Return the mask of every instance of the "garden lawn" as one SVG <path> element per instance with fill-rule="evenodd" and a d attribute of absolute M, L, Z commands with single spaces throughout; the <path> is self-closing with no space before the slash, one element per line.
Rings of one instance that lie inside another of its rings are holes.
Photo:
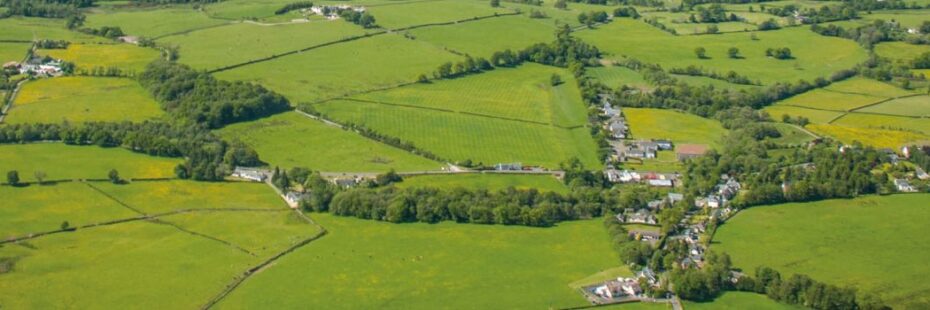
<path fill-rule="evenodd" d="M 124 203 L 147 214 L 156 214 L 188 209 L 282 209 L 287 207 L 283 199 L 279 197 L 266 184 L 243 182 L 205 182 L 183 181 L 153 181 L 151 182 L 137 182 L 127 185 L 117 185 L 106 182 L 92 183 L 95 187 Z"/>
<path fill-rule="evenodd" d="M 144 308 L 160 309 L 199 308 L 245 270 L 260 260 L 216 241 L 182 232 L 173 227 L 140 221 L 52 235 L 17 244 L 10 244 L 0 247 L 0 257 L 17 257 L 13 271 L 2 275 L 3 279 L 0 283 L 0 304 L 15 309 L 56 309 L 69 308 L 94 309 Z"/>
<path fill-rule="evenodd" d="M 634 139 L 667 139 L 679 144 L 691 143 L 708 145 L 712 147 L 718 147 L 721 139 L 726 131 L 717 121 L 671 110 L 640 108 L 624 108 L 623 112 L 629 124 L 631 133 Z"/>
<path fill-rule="evenodd" d="M 228 23 L 228 21 L 210 18 L 205 14 L 194 9 L 190 6 L 181 5 L 172 7 L 160 7 L 143 9 L 114 11 L 108 10 L 97 10 L 87 16 L 85 27 L 98 28 L 105 26 L 118 26 L 128 35 L 157 38 L 162 36 L 212 27 Z"/>
<path fill-rule="evenodd" d="M 125 74 L 140 73 L 145 70 L 145 66 L 159 57 L 159 51 L 149 48 L 144 48 L 129 44 L 72 44 L 66 49 L 39 50 L 39 54 L 47 55 L 59 59 L 75 63 L 77 67 L 77 72 L 88 71 L 96 67 L 108 68 L 113 67 L 119 68 Z"/>
<path fill-rule="evenodd" d="M 460 224 L 448 222 L 433 224 L 414 223 L 396 224 L 339 217 L 328 214 L 312 214 L 312 218 L 328 230 L 328 235 L 277 261 L 275 266 L 255 275 L 220 303 L 218 309 L 256 308 L 352 308 L 413 309 L 442 307 L 487 309 L 544 308 L 559 308 L 589 305 L 578 291 L 568 286 L 571 282 L 618 264 L 600 220 L 566 222 L 551 228 L 535 228 L 512 226 Z"/>
<path fill-rule="evenodd" d="M 712 249 L 730 253 L 735 267 L 750 271 L 759 266 L 768 266 L 780 271 L 784 277 L 795 273 L 808 275 L 817 280 L 842 286 L 854 286 L 862 292 L 880 294 L 884 301 L 894 308 L 915 309 L 930 307 L 930 283 L 923 281 L 930 273 L 930 265 L 926 264 L 926 258 L 930 253 L 930 248 L 925 246 L 930 240 L 930 229 L 924 221 L 930 214 L 930 194 L 906 194 L 887 196 L 871 196 L 848 200 L 832 200 L 810 203 L 794 203 L 754 208 L 743 211 L 718 229 Z"/>
<path fill-rule="evenodd" d="M 930 117 L 930 96 L 924 95 L 917 96 L 913 96 L 896 99 L 873 106 L 867 107 L 858 111 L 906 116 L 923 117 Z"/>
<path fill-rule="evenodd" d="M 874 49 L 876 54 L 883 57 L 887 57 L 899 61 L 908 62 L 926 52 L 930 52 L 930 45 L 915 45 L 902 42 L 887 42 L 875 45 Z"/>
<path fill-rule="evenodd" d="M 583 126 L 586 122 L 587 112 L 574 78 L 571 73 L 564 69 L 534 64 L 527 64 L 516 68 L 500 68 L 480 74 L 449 80 L 440 80 L 427 84 L 418 84 L 355 96 L 352 98 L 382 103 L 418 107 L 498 118 L 519 120 L 568 127 Z M 553 75 L 561 76 L 563 83 L 553 87 L 549 78 Z"/>
<path fill-rule="evenodd" d="M 428 175 L 405 177 L 403 181 L 395 185 L 400 188 L 437 188 L 444 189 L 463 188 L 473 190 L 483 189 L 484 190 L 495 191 L 504 190 L 511 187 L 521 190 L 527 190 L 534 189 L 544 192 L 554 192 L 563 194 L 567 194 L 569 190 L 561 181 L 550 175 L 493 174 L 449 174 L 445 175 Z"/>
<path fill-rule="evenodd" d="M 696 302 L 684 301 L 683 306 L 690 310 L 693 309 L 700 310 L 704 309 L 711 310 L 740 310 L 744 309 L 765 310 L 799 310 L 804 308 L 786 304 L 779 303 L 769 298 L 765 295 L 748 292 L 742 292 L 733 291 L 726 292 L 712 301 L 708 302 Z"/>
<path fill-rule="evenodd" d="M 22 62 L 25 58 L 27 53 L 31 47 L 31 43 L 12 43 L 0 42 L 0 64 L 2 64 L 13 61 L 18 62 Z"/>
<path fill-rule="evenodd" d="M 887 148 L 896 149 L 902 146 L 917 142 L 930 140 L 930 136 L 918 133 L 906 131 L 882 129 L 871 128 L 851 127 L 841 125 L 821 124 L 811 124 L 806 127 L 812 131 L 818 134 L 831 137 L 848 144 L 858 141 L 865 145 L 872 146 L 878 148 Z"/>
<path fill-rule="evenodd" d="M 339 121 L 361 124 L 380 133 L 414 143 L 418 148 L 432 152 L 442 158 L 453 161 L 470 161 L 491 165 L 503 162 L 521 162 L 526 166 L 537 165 L 549 168 L 557 168 L 559 164 L 574 157 L 579 158 L 588 168 L 599 169 L 600 163 L 596 157 L 596 146 L 586 127 L 570 129 L 533 123 L 459 113 L 354 101 L 336 100 L 315 106 L 322 113 Z"/>
<path fill-rule="evenodd" d="M 93 190 L 83 183 L 69 182 L 52 185 L 34 185 L 23 187 L 0 186 L 0 194 L 3 198 L 4 207 L 0 209 L 0 238 L 16 237 L 25 236 L 29 234 L 59 230 L 62 223 L 66 221 L 73 227 L 124 218 L 130 218 L 138 215 Z M 4 249 L 0 248 L 0 254 Z"/>
<path fill-rule="evenodd" d="M 759 40 L 752 40 L 749 33 L 731 33 L 708 36 L 675 36 L 653 27 L 641 21 L 619 18 L 594 30 L 578 31 L 576 36 L 598 47 L 607 54 L 607 58 L 617 59 L 625 55 L 650 63 L 660 64 L 666 68 L 682 68 L 693 65 L 722 73 L 733 71 L 766 84 L 778 82 L 795 82 L 799 79 L 811 81 L 818 77 L 828 77 L 839 70 L 848 69 L 867 58 L 867 52 L 851 40 L 821 36 L 804 27 L 786 28 L 774 31 L 754 32 Z M 780 60 L 764 56 L 766 49 L 788 47 L 792 50 L 793 59 Z M 727 57 L 727 50 L 732 47 L 738 47 L 743 58 L 733 59 Z M 705 47 L 708 59 L 698 59 L 693 51 L 698 47 Z"/>
<path fill-rule="evenodd" d="M 318 21 L 303 23 L 266 26 L 247 23 L 239 23 L 221 27 L 217 27 L 163 38 L 159 42 L 180 47 L 180 62 L 198 69 L 215 69 L 225 66 L 233 65 L 307 48 L 324 43 L 361 35 L 365 33 L 361 27 L 340 20 L 338 21 Z"/>
<path fill-rule="evenodd" d="M 164 113 L 148 92 L 132 79 L 101 77 L 60 77 L 56 78 L 41 79 L 25 83 L 15 99 L 4 123 L 59 123 L 66 120 L 72 123 L 80 123 L 94 121 L 141 121 L 159 117 Z"/>
<path fill-rule="evenodd" d="M 179 225 L 188 230 L 207 235 L 229 242 L 245 249 L 263 258 L 267 258 L 283 251 L 306 239 L 319 233 L 319 227 L 308 223 L 289 210 L 281 210 L 281 212 L 204 212 L 179 214 L 160 218 L 165 221 Z"/>
<path fill-rule="evenodd" d="M 36 39 L 65 40 L 73 43 L 82 42 L 104 42 L 108 39 L 93 36 L 69 30 L 65 27 L 65 19 L 52 19 L 14 16 L 0 19 L 0 40 L 32 41 Z"/>
<path fill-rule="evenodd" d="M 502 51 L 507 49 L 520 50 L 537 43 L 548 43 L 555 39 L 555 27 L 551 25 L 547 26 L 536 23 L 524 16 L 508 16 L 446 26 L 420 28 L 409 32 L 418 39 L 433 43 L 439 46 L 477 57 L 489 58 L 494 52 Z"/>
<path fill-rule="evenodd" d="M 42 171 L 47 175 L 45 180 L 105 179 L 111 169 L 116 169 L 122 178 L 163 178 L 174 177 L 174 167 L 183 161 L 178 158 L 155 157 L 139 153 L 135 153 L 123 148 L 103 148 L 95 146 L 75 146 L 58 143 L 38 143 L 34 144 L 12 144 L 0 145 L 0 170 L 3 174 L 11 170 L 18 170 L 21 182 L 35 182 L 34 171 Z"/>
<path fill-rule="evenodd" d="M 239 139 L 255 149 L 259 154 L 261 159 L 273 166 L 289 167 L 307 167 L 313 170 L 335 172 L 385 172 L 391 169 L 399 171 L 415 171 L 438 170 L 442 164 L 366 138 L 358 134 L 330 126 L 297 113 L 285 113 L 254 121 L 228 125 L 217 133 L 229 140 Z"/>
<path fill-rule="evenodd" d="M 368 7 L 367 11 L 375 17 L 377 25 L 390 29 L 396 29 L 411 26 L 460 21 L 477 17 L 496 15 L 494 13 L 508 13 L 512 11 L 502 8 L 492 8 L 486 1 L 474 0 L 439 0 L 441 1 L 413 2 L 396 5 L 391 5 Z"/>
<path fill-rule="evenodd" d="M 390 87 L 400 84 L 414 82 L 419 74 L 429 74 L 444 62 L 460 60 L 461 58 L 422 41 L 410 40 L 396 34 L 386 34 L 313 50 L 298 54 L 245 66 L 215 74 L 218 78 L 230 80 L 242 80 L 258 83 L 284 95 L 293 103 L 308 102 L 353 94 L 369 90 Z"/>

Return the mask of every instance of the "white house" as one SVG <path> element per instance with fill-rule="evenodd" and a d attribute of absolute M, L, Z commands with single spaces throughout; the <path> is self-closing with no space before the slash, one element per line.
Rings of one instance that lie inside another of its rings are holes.
<path fill-rule="evenodd" d="M 241 167 L 235 167 L 234 172 L 233 170 L 232 176 L 235 177 L 253 181 L 260 182 L 264 182 L 267 178 L 266 174 L 260 170 L 251 168 Z"/>

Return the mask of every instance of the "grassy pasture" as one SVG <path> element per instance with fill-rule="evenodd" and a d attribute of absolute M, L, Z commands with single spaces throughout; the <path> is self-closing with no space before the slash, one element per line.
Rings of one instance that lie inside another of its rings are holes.
<path fill-rule="evenodd" d="M 900 130 L 919 132 L 930 135 L 930 119 L 924 118 L 915 118 L 865 114 L 851 113 L 837 120 L 835 124 L 839 125 L 860 127 L 865 128 L 874 128 Z"/>
<path fill-rule="evenodd" d="M 733 91 L 756 89 L 760 87 L 756 85 L 747 85 L 731 83 L 725 81 L 702 76 L 676 75 L 671 75 L 680 81 L 681 81 L 691 85 L 706 86 L 712 86 L 718 89 L 727 89 Z"/>
<path fill-rule="evenodd" d="M 922 134 L 906 131 L 883 129 L 853 127 L 840 125 L 820 124 L 812 124 L 807 126 L 808 129 L 821 135 L 830 136 L 845 143 L 850 143 L 857 141 L 870 146 L 896 149 L 902 146 L 913 142 L 930 140 L 930 136 Z"/>
<path fill-rule="evenodd" d="M 129 44 L 72 44 L 66 49 L 62 49 L 40 50 L 38 53 L 75 63 L 77 67 L 77 71 L 93 69 L 95 67 L 117 67 L 127 73 L 140 73 L 144 70 L 146 65 L 158 58 L 160 54 L 157 50 L 149 48 L 144 48 Z"/>
<path fill-rule="evenodd" d="M 49 79 L 42 79 L 26 83 L 16 97 L 7 117 L 3 122 L 12 123 L 58 123 L 64 120 L 74 123 L 93 121 L 140 121 L 161 116 L 163 112 L 148 92 L 132 79 L 91 77 L 60 77 Z"/>
<path fill-rule="evenodd" d="M 837 92 L 852 93 L 887 98 L 906 96 L 914 94 L 912 91 L 906 90 L 893 85 L 872 79 L 860 77 L 855 77 L 853 78 L 831 84 L 823 89 Z"/>
<path fill-rule="evenodd" d="M 419 74 L 430 73 L 443 63 L 460 59 L 460 57 L 423 42 L 406 39 L 399 35 L 387 34 L 327 47 L 221 72 L 215 75 L 219 78 L 231 80 L 243 80 L 259 83 L 286 96 L 293 102 L 304 102 L 357 93 L 366 90 L 388 87 L 403 83 L 413 82 Z"/>
<path fill-rule="evenodd" d="M 774 139 L 770 139 L 770 141 L 777 143 L 793 145 L 798 145 L 807 143 L 815 139 L 811 135 L 789 124 L 781 123 L 769 123 L 777 129 L 782 136 L 778 138 Z"/>
<path fill-rule="evenodd" d="M 701 303 L 684 301 L 683 306 L 687 309 L 695 309 L 700 310 L 704 309 L 723 310 L 737 310 L 746 309 L 769 310 L 790 310 L 792 309 L 799 310 L 803 308 L 781 303 L 768 298 L 766 295 L 747 292 L 732 292 L 725 292 L 719 297 L 710 302 L 705 302 Z"/>
<path fill-rule="evenodd" d="M 802 116 L 808 118 L 813 123 L 827 123 L 843 114 L 842 112 L 818 110 L 811 109 L 791 106 L 788 106 L 776 104 L 764 108 L 763 110 L 770 114 L 775 120 L 781 120 L 783 115 L 787 115 L 794 117 Z"/>
<path fill-rule="evenodd" d="M 313 214 L 312 218 L 330 231 L 327 236 L 278 261 L 274 267 L 255 275 L 220 304 L 218 308 L 229 309 L 262 307 L 279 308 L 355 308 L 410 309 L 443 307 L 454 308 L 537 308 L 583 306 L 588 304 L 575 289 L 569 288 L 569 283 L 617 264 L 600 220 L 568 222 L 553 228 L 543 229 L 513 226 L 465 225 L 452 223 L 428 224 L 394 224 L 338 217 L 327 214 Z"/>
<path fill-rule="evenodd" d="M 930 303 L 930 284 L 922 280 L 930 274 L 930 268 L 925 262 L 925 257 L 930 254 L 930 249 L 922 245 L 927 243 L 930 232 L 922 219 L 928 217 L 930 200 L 929 194 L 909 194 L 911 195 L 871 196 L 848 200 L 833 200 L 811 203 L 795 203 L 753 208 L 742 212 L 717 230 L 713 247 L 732 256 L 734 266 L 749 270 L 761 265 L 777 269 L 784 275 L 795 273 L 806 274 L 815 279 L 839 285 L 852 285 L 865 292 L 879 293 L 893 308 L 926 308 Z"/>
<path fill-rule="evenodd" d="M 926 45 L 915 45 L 902 42 L 886 42 L 875 45 L 874 49 L 876 54 L 877 55 L 895 60 L 908 62 L 926 52 L 930 52 L 930 46 Z"/>
<path fill-rule="evenodd" d="M 930 20 L 930 10 L 902 10 L 898 11 L 892 10 L 888 10 L 884 11 L 878 11 L 871 14 L 865 14 L 861 15 L 861 18 L 867 21 L 882 20 L 889 22 L 893 21 L 898 23 L 901 27 L 908 28 L 919 28 L 922 22 Z"/>
<path fill-rule="evenodd" d="M 489 57 L 495 52 L 507 49 L 517 50 L 525 48 L 533 44 L 551 41 L 555 39 L 554 33 L 556 28 L 549 25 L 541 25 L 523 16 L 508 16 L 504 17 L 487 19 L 479 21 L 446 26 L 421 28 L 409 31 L 417 39 L 433 43 L 439 46 L 477 57 Z"/>
<path fill-rule="evenodd" d="M 123 207 L 94 191 L 85 184 L 73 182 L 42 186 L 36 185 L 22 187 L 0 186 L 0 193 L 4 201 L 4 207 L 0 209 L 0 238 L 24 236 L 28 234 L 58 230 L 62 221 L 67 221 L 73 226 L 77 226 L 110 220 L 137 216 L 137 214 Z"/>
<path fill-rule="evenodd" d="M 224 66 L 242 63 L 304 48 L 349 37 L 361 35 L 365 33 L 361 27 L 341 21 L 317 21 L 305 23 L 265 26 L 247 23 L 239 23 L 192 32 L 163 38 L 159 42 L 179 46 L 181 56 L 179 61 L 199 69 L 214 69 Z"/>
<path fill-rule="evenodd" d="M 292 2 L 288 0 L 231 0 L 211 4 L 206 6 L 205 11 L 207 15 L 217 18 L 224 19 L 235 19 L 258 18 L 270 17 L 274 15 L 274 11 Z"/>
<path fill-rule="evenodd" d="M 568 129 L 546 125 L 457 113 L 362 102 L 337 100 L 317 105 L 317 109 L 336 120 L 362 124 L 379 132 L 411 142 L 420 148 L 431 151 L 441 157 L 456 161 L 470 159 L 476 163 L 493 164 L 501 162 L 521 162 L 525 165 L 539 165 L 555 169 L 559 163 L 577 156 L 589 168 L 595 169 L 601 165 L 596 158 L 596 146 L 587 129 L 583 127 Z"/>
<path fill-rule="evenodd" d="M 838 70 L 850 68 L 866 58 L 866 52 L 854 42 L 843 39 L 821 36 L 804 27 L 787 28 L 775 31 L 755 32 L 759 40 L 752 40 L 749 33 L 731 33 L 709 36 L 675 36 L 657 29 L 641 21 L 625 19 L 617 19 L 594 30 L 577 32 L 577 36 L 595 45 L 608 54 L 607 58 L 631 57 L 650 63 L 660 63 L 667 68 L 675 67 L 700 66 L 720 72 L 735 71 L 754 80 L 758 79 L 767 84 L 782 81 L 812 80 L 817 77 L 827 77 Z M 780 60 L 764 56 L 766 48 L 787 47 L 791 49 L 794 59 Z M 726 52 L 730 47 L 737 47 L 744 58 L 738 59 L 728 58 Z M 696 47 L 705 47 L 709 59 L 698 59 L 693 52 Z"/>
<path fill-rule="evenodd" d="M 514 69 L 500 68 L 481 74 L 450 80 L 441 80 L 428 84 L 419 84 L 360 95 L 353 98 L 393 104 L 400 104 L 433 109 L 438 109 L 510 119 L 515 119 L 562 126 L 583 126 L 586 122 L 586 111 L 574 78 L 571 73 L 564 69 L 534 64 L 527 64 Z M 565 83 L 556 86 L 551 86 L 550 77 L 554 74 L 560 75 Z"/>
<path fill-rule="evenodd" d="M 14 61 L 19 62 L 25 59 L 27 53 L 31 47 L 31 44 L 27 43 L 0 43 L 0 65 L 7 62 Z"/>
<path fill-rule="evenodd" d="M 635 139 L 669 139 L 678 144 L 689 143 L 705 144 L 713 147 L 717 147 L 721 138 L 725 133 L 725 129 L 716 121 L 692 115 L 670 110 L 641 108 L 624 108 L 623 111 L 629 123 L 631 133 Z"/>
<path fill-rule="evenodd" d="M 297 243 L 317 234 L 319 228 L 309 224 L 292 212 L 288 211 L 280 212 L 223 212 L 201 213 L 188 213 L 169 216 L 160 219 L 179 225 L 186 229 L 218 238 L 246 249 L 260 257 L 269 257 L 285 250 Z"/>
<path fill-rule="evenodd" d="M 930 96 L 924 95 L 915 96 L 900 98 L 865 108 L 859 111 L 865 112 L 869 112 L 907 116 L 915 116 L 930 117 Z"/>
<path fill-rule="evenodd" d="M 128 205 L 149 214 L 154 214 L 186 209 L 246 208 L 251 209 L 265 209 L 286 208 L 286 203 L 264 184 L 240 182 L 218 182 L 214 183 L 187 181 L 173 181 L 136 182 L 129 185 L 118 185 L 103 182 L 92 184 L 96 187 Z"/>
<path fill-rule="evenodd" d="M 120 148 L 102 148 L 94 146 L 72 146 L 59 143 L 39 143 L 35 144 L 18 144 L 0 145 L 0 171 L 4 172 L 17 169 L 22 182 L 35 182 L 34 171 L 42 171 L 46 173 L 46 180 L 77 179 L 105 179 L 109 170 L 116 169 L 122 178 L 165 178 L 174 176 L 173 168 L 182 161 L 174 158 L 155 157 L 133 152 Z"/>
<path fill-rule="evenodd" d="M 458 188 L 458 187 L 475 190 L 476 189 L 485 189 L 491 191 L 503 190 L 512 187 L 523 190 L 534 189 L 544 192 L 568 193 L 568 189 L 563 183 L 554 177 L 549 175 L 524 175 L 502 174 L 461 174 L 459 175 L 427 175 L 408 177 L 404 178 L 404 181 L 395 185 L 400 188 L 421 188 L 428 187 L 445 189 Z"/>
<path fill-rule="evenodd" d="M 0 40 L 15 40 L 30 41 L 37 39 L 66 40 L 72 42 L 102 42 L 107 39 L 92 36 L 77 32 L 71 31 L 65 28 L 65 19 L 52 19 L 38 18 L 14 16 L 12 17 L 0 19 Z"/>
<path fill-rule="evenodd" d="M 492 8 L 486 1 L 472 0 L 439 0 L 441 1 L 413 2 L 397 5 L 391 5 L 368 7 L 368 12 L 375 17 L 378 25 L 385 28 L 396 29 L 410 26 L 457 21 L 469 19 L 477 17 L 494 15 L 496 13 L 507 13 L 511 11 L 503 8 Z"/>
<path fill-rule="evenodd" d="M 652 87 L 644 78 L 640 73 L 629 68 L 617 66 L 607 66 L 603 67 L 597 67 L 591 68 L 586 71 L 588 75 L 613 88 L 617 88 L 623 85 L 634 87 L 641 89 L 651 89 Z"/>
<path fill-rule="evenodd" d="M 383 172 L 392 169 L 400 171 L 413 171 L 438 170 L 442 164 L 409 153 L 365 138 L 360 135 L 329 126 L 296 113 L 286 113 L 259 120 L 227 126 L 217 133 L 228 139 L 239 139 L 251 146 L 258 152 L 263 160 L 274 166 L 289 167 L 300 166 L 322 171 L 349 172 Z"/>
<path fill-rule="evenodd" d="M 885 98 L 849 93 L 843 93 L 820 89 L 816 89 L 789 98 L 785 100 L 778 102 L 777 105 L 792 106 L 805 108 L 844 112 L 852 110 L 881 101 Z"/>
<path fill-rule="evenodd" d="M 183 233 L 170 226 L 141 222 L 133 222 L 48 236 L 28 241 L 28 246 L 6 245 L 0 248 L 0 257 L 19 257 L 12 272 L 5 274 L 0 282 L 0 301 L 4 306 L 19 309 L 51 309 L 72 308 L 99 309 L 143 307 L 149 308 L 198 308 L 244 270 L 256 263 L 258 259 L 215 241 Z"/>
<path fill-rule="evenodd" d="M 104 26 L 119 26 L 126 34 L 153 38 L 176 33 L 220 25 L 229 22 L 224 20 L 212 19 L 205 14 L 194 9 L 190 6 L 179 5 L 178 6 L 128 10 L 96 10 L 91 14 L 87 14 L 86 26 L 96 28 Z"/>
<path fill-rule="evenodd" d="M 677 34 L 682 35 L 702 34 L 706 32 L 708 27 L 712 25 L 717 26 L 720 33 L 749 31 L 757 29 L 757 26 L 749 23 L 743 22 L 700 23 L 692 23 L 687 20 L 691 13 L 677 12 L 646 12 L 642 14 L 645 18 L 655 18 L 664 25 L 675 30 Z"/>

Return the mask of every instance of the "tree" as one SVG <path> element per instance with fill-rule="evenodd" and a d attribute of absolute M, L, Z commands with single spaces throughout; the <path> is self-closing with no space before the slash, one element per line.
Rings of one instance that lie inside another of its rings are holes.
<path fill-rule="evenodd" d="M 490 2 L 490 6 L 493 7 L 500 7 L 500 0 L 491 0 Z"/>
<path fill-rule="evenodd" d="M 712 24 L 708 26 L 707 27 L 705 33 L 710 34 L 715 34 L 719 33 L 719 29 L 717 25 L 713 24 Z"/>
<path fill-rule="evenodd" d="M 732 47 L 728 49 L 728 57 L 734 59 L 742 58 L 739 55 L 739 49 L 735 47 Z"/>
<path fill-rule="evenodd" d="M 696 47 L 694 51 L 695 55 L 700 59 L 706 59 L 706 49 L 702 47 Z"/>
<path fill-rule="evenodd" d="M 567 9 L 567 4 L 566 0 L 557 0 L 554 5 L 555 8 L 560 9 Z"/>
<path fill-rule="evenodd" d="M 930 34 L 930 21 L 923 21 L 919 28 L 920 33 L 923 34 Z"/>
<path fill-rule="evenodd" d="M 60 226 L 61 230 L 68 230 L 70 227 L 70 223 L 67 221 L 63 221 Z"/>
<path fill-rule="evenodd" d="M 552 86 L 556 86 L 562 84 L 563 82 L 559 74 L 553 74 L 550 78 L 550 83 Z"/>
<path fill-rule="evenodd" d="M 37 181 L 40 185 L 43 184 L 46 176 L 46 173 L 40 170 L 38 170 L 34 172 L 34 176 Z"/>
<path fill-rule="evenodd" d="M 424 74 L 420 74 L 417 79 L 417 82 L 420 83 L 429 83 L 429 81 L 428 77 Z"/>
<path fill-rule="evenodd" d="M 115 169 L 111 169 L 108 174 L 108 179 L 114 184 L 119 184 L 121 181 L 121 179 L 117 170 Z"/>
<path fill-rule="evenodd" d="M 18 171 L 14 170 L 10 171 L 8 171 L 7 176 L 7 184 L 15 186 L 19 185 L 20 181 Z"/>

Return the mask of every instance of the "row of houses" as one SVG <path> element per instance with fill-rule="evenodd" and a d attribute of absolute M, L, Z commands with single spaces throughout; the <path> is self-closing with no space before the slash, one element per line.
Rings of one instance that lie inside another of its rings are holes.
<path fill-rule="evenodd" d="M 605 170 L 604 173 L 610 183 L 643 183 L 655 187 L 673 187 L 679 178 L 679 174 L 675 173 L 640 172 L 627 170 L 619 170 L 611 167 Z"/>
<path fill-rule="evenodd" d="M 711 193 L 704 197 L 695 198 L 694 206 L 701 208 L 717 208 L 726 207 L 729 203 L 729 201 L 735 197 L 743 186 L 734 178 L 733 179 L 725 175 L 720 178 L 726 182 L 716 185 Z"/>

